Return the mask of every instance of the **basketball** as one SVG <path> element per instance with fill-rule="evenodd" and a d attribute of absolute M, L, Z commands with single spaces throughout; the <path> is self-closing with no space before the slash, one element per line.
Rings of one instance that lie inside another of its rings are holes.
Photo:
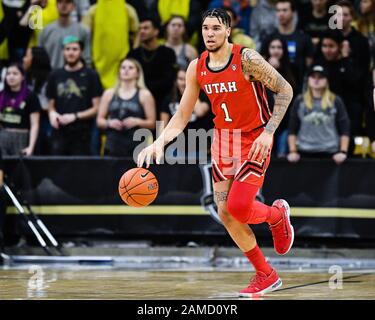
<path fill-rule="evenodd" d="M 135 207 L 142 207 L 146 206 L 150 204 L 154 201 L 157 196 L 159 187 L 158 182 L 154 174 L 150 171 L 144 168 L 134 168 L 125 172 L 120 179 L 118 189 L 120 196 L 124 202 L 130 206 Z"/>

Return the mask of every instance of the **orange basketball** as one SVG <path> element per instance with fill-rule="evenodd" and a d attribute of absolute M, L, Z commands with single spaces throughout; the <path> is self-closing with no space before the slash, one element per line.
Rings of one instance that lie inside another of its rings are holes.
<path fill-rule="evenodd" d="M 130 206 L 137 207 L 141 207 L 146 206 L 153 202 L 157 196 L 159 187 L 158 182 L 154 174 L 150 171 L 144 168 L 134 168 L 125 172 L 122 176 L 119 182 L 118 190 L 121 197 L 124 202 Z"/>

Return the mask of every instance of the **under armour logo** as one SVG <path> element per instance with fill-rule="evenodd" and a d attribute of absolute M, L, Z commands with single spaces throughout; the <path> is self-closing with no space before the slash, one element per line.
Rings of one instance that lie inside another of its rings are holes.
<path fill-rule="evenodd" d="M 203 76 L 207 75 L 206 71 L 202 71 L 201 74 L 201 76 Z"/>
<path fill-rule="evenodd" d="M 232 70 L 235 71 L 237 67 L 234 63 L 232 66 Z"/>

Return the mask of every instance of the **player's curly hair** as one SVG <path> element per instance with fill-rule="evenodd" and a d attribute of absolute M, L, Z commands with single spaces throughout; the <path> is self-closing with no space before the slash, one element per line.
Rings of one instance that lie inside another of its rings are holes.
<path fill-rule="evenodd" d="M 221 23 L 228 27 L 231 27 L 231 19 L 225 9 L 220 8 L 216 8 L 214 9 L 210 9 L 204 12 L 202 16 L 202 23 L 208 17 L 216 17 L 219 21 Z"/>

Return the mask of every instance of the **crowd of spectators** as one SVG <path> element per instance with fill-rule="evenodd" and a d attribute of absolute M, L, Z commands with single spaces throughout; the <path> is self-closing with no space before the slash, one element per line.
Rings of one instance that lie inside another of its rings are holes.
<path fill-rule="evenodd" d="M 375 118 L 373 92 L 375 85 L 375 0 L 205 0 L 95 0 L 0 0 L 0 150 L 3 155 L 95 155 L 130 156 L 137 144 L 131 138 L 136 128 L 145 128 L 155 131 L 155 120 L 168 122 L 178 106 L 185 85 L 184 77 L 188 64 L 204 50 L 200 27 L 200 14 L 208 8 L 223 7 L 232 18 L 232 32 L 230 41 L 259 51 L 270 64 L 276 68 L 293 87 L 294 99 L 275 136 L 274 155 L 296 163 L 301 157 L 331 157 L 338 165 L 348 157 L 368 155 L 375 157 Z M 209 130 L 212 126 L 212 115 L 208 99 L 202 94 L 196 106 L 188 128 Z M 369 141 L 368 149 L 358 143 L 358 136 L 363 141 Z M 273 105 L 273 93 L 268 91 L 269 105 Z"/>

